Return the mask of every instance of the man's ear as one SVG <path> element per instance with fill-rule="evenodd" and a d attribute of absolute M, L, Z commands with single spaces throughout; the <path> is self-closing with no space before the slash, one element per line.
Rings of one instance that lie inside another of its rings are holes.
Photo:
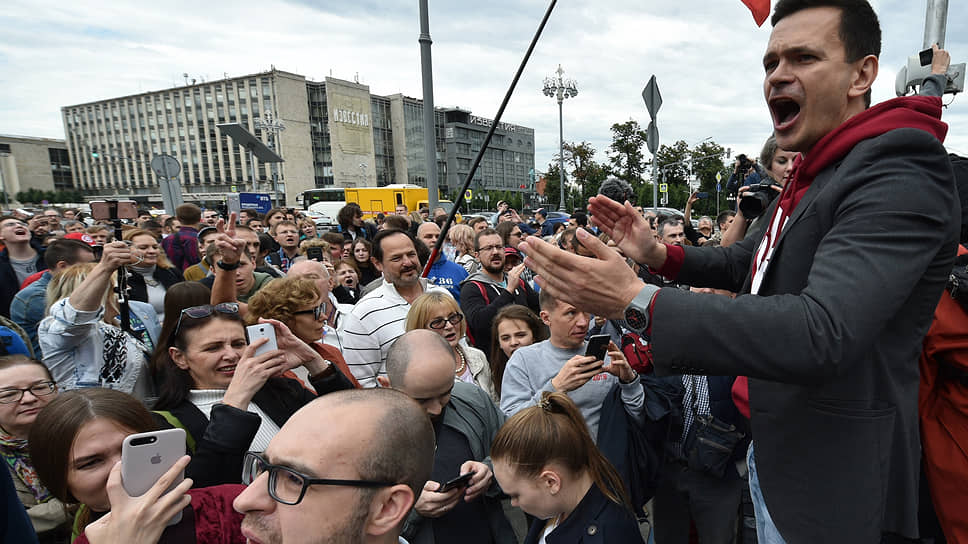
<path fill-rule="evenodd" d="M 872 86 L 878 74 L 879 66 L 879 61 L 877 57 L 873 55 L 869 55 L 853 63 L 856 71 L 848 89 L 848 97 L 852 99 L 864 96 Z"/>
<path fill-rule="evenodd" d="M 369 513 L 364 534 L 377 536 L 390 534 L 397 530 L 403 523 L 417 499 L 408 485 L 399 484 L 378 491 L 374 496 L 369 507 Z"/>
<path fill-rule="evenodd" d="M 382 273 L 384 272 L 383 268 L 382 263 L 375 258 L 371 256 L 371 263 Z"/>
<path fill-rule="evenodd" d="M 541 310 L 539 314 L 540 317 L 542 321 L 546 326 L 550 326 L 550 317 L 549 312 L 545 311 L 546 310 Z"/>
<path fill-rule="evenodd" d="M 172 360 L 176 366 L 180 369 L 188 371 L 189 367 L 187 360 L 184 355 L 183 351 L 176 347 L 169 347 L 168 349 L 169 355 Z"/>

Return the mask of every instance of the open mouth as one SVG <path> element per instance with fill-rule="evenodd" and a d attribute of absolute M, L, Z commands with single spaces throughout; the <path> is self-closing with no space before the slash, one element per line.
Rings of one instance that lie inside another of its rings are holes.
<path fill-rule="evenodd" d="M 799 104 L 793 99 L 786 97 L 781 97 L 770 100 L 769 105 L 774 121 L 774 128 L 777 130 L 783 130 L 788 128 L 796 121 L 799 116 L 801 108 Z"/>
<path fill-rule="evenodd" d="M 225 366 L 217 367 L 216 370 L 217 372 L 231 374 L 236 370 L 237 365 L 227 365 Z"/>

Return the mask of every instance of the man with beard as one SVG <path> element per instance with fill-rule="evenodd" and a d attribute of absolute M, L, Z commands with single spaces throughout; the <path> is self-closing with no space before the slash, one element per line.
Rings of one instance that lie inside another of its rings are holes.
<path fill-rule="evenodd" d="M 461 308 L 467 320 L 469 338 L 475 346 L 490 357 L 491 335 L 491 325 L 494 317 L 501 308 L 513 304 L 523 305 L 538 313 L 539 309 L 537 293 L 525 282 L 520 279 L 525 267 L 522 263 L 504 274 L 505 248 L 501 236 L 496 230 L 488 228 L 478 233 L 475 239 L 475 250 L 482 268 L 461 283 Z"/>
<path fill-rule="evenodd" d="M 427 329 L 418 329 L 406 333 L 395 341 L 387 356 L 387 376 L 378 378 L 380 385 L 403 392 L 418 402 L 431 420 L 436 438 L 433 471 L 407 520 L 403 535 L 411 544 L 427 544 L 461 542 L 465 544 L 490 544 L 516 541 L 513 530 L 503 511 L 499 497 L 501 493 L 493 477 L 491 467 L 483 462 L 489 456 L 490 446 L 505 418 L 482 389 L 474 385 L 454 380 L 454 369 L 457 363 L 453 349 L 441 336 Z M 441 484 L 466 473 L 474 473 L 468 484 L 443 492 L 438 491 Z"/>
<path fill-rule="evenodd" d="M 420 407 L 405 395 L 389 389 L 340 391 L 320 397 L 296 412 L 275 436 L 263 454 L 248 454 L 242 480 L 250 484 L 234 501 L 235 510 L 243 514 L 242 533 L 249 541 L 267 544 L 298 542 L 312 544 L 397 544 L 404 521 L 431 473 L 435 444 L 432 427 Z"/>
<path fill-rule="evenodd" d="M 385 364 L 388 350 L 395 339 L 405 332 L 405 321 L 412 302 L 424 292 L 433 291 L 448 292 L 444 289 L 430 284 L 420 277 L 421 269 L 414 238 L 407 232 L 398 230 L 384 230 L 379 232 L 373 240 L 372 256 L 377 267 L 383 273 L 383 284 L 364 296 L 343 319 L 339 335 L 342 342 L 345 360 L 362 387 L 376 387 L 378 375 L 386 375 Z"/>

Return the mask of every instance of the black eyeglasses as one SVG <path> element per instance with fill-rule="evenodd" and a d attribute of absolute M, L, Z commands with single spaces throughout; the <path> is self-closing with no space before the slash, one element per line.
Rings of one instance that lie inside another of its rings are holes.
<path fill-rule="evenodd" d="M 177 322 L 172 334 L 172 338 L 176 338 L 183 318 L 187 316 L 193 319 L 201 319 L 209 316 L 216 312 L 227 314 L 238 315 L 239 306 L 238 303 L 221 303 L 214 305 L 203 305 L 190 307 L 186 308 L 181 311 Z"/>
<path fill-rule="evenodd" d="M 462 313 L 454 312 L 445 318 L 441 317 L 434 319 L 428 323 L 428 326 L 433 329 L 441 329 L 445 328 L 448 322 L 452 325 L 458 325 L 463 320 L 464 316 Z"/>
<path fill-rule="evenodd" d="M 50 395 L 57 391 L 57 386 L 55 382 L 48 381 L 33 385 L 27 388 L 22 389 L 18 388 L 10 388 L 0 389 L 0 404 L 10 404 L 19 403 L 22 399 L 25 393 L 29 391 L 34 397 L 40 397 Z"/>
<path fill-rule="evenodd" d="M 326 307 L 326 303 L 324 302 L 311 309 L 293 312 L 292 311 L 293 315 L 308 314 L 312 314 L 314 319 L 318 320 L 325 315 Z"/>
<path fill-rule="evenodd" d="M 311 478 L 288 467 L 270 464 L 257 452 L 247 452 L 244 459 L 242 478 L 242 484 L 249 485 L 264 473 L 268 471 L 268 491 L 271 498 L 283 504 L 290 505 L 296 505 L 302 500 L 309 486 L 316 485 L 331 485 L 370 488 L 389 487 L 397 484 L 390 482 L 366 480 L 322 479 Z"/>

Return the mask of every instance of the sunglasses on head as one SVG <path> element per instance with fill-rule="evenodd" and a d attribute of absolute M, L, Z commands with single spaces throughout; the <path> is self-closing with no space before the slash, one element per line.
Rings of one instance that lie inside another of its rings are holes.
<path fill-rule="evenodd" d="M 181 311 L 173 333 L 173 337 L 177 337 L 178 332 L 183 319 L 186 316 L 193 319 L 201 319 L 210 316 L 216 312 L 225 314 L 238 315 L 239 306 L 238 303 L 220 303 L 215 305 L 204 305 L 194 306 L 186 308 Z"/>

